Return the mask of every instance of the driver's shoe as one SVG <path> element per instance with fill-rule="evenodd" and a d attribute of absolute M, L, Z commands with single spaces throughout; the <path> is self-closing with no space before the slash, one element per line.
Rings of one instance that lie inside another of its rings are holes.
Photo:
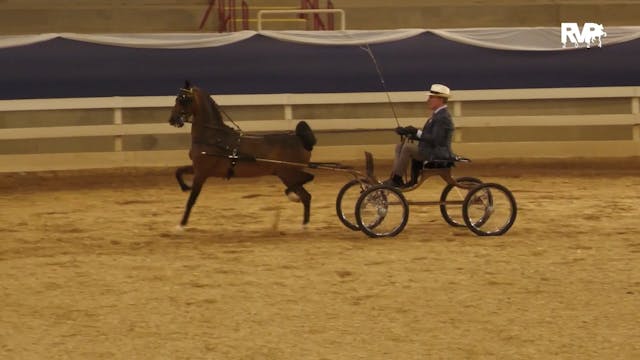
<path fill-rule="evenodd" d="M 401 188 L 405 185 L 402 176 L 397 175 L 393 175 L 392 177 L 384 181 L 383 184 L 389 186 L 394 187 Z"/>

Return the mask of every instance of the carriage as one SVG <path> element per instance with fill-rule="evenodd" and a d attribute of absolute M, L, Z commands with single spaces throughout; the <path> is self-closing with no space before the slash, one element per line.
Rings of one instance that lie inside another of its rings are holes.
<path fill-rule="evenodd" d="M 471 177 L 452 178 L 452 169 L 456 163 L 471 162 L 462 156 L 452 159 L 413 163 L 411 176 L 405 187 L 393 187 L 379 181 L 374 173 L 373 156 L 366 152 L 366 173 L 338 163 L 324 163 L 310 162 L 311 153 L 316 140 L 311 128 L 303 121 L 299 122 L 294 132 L 284 132 L 265 134 L 245 134 L 224 124 L 219 107 L 207 93 L 199 88 L 193 87 L 187 82 L 178 95 L 169 120 L 171 125 L 179 127 L 190 121 L 192 142 L 189 154 L 193 164 L 177 168 L 176 177 L 182 190 L 190 192 L 180 226 L 186 226 L 192 208 L 207 178 L 211 176 L 231 178 L 271 175 L 278 176 L 286 187 L 284 192 L 293 200 L 299 200 L 303 205 L 303 224 L 309 223 L 311 195 L 303 186 L 315 177 L 306 169 L 316 169 L 346 172 L 354 178 L 339 190 L 336 201 L 336 209 L 339 220 L 349 229 L 362 231 L 370 237 L 395 236 L 402 232 L 408 222 L 410 205 L 438 205 L 443 218 L 450 225 L 456 227 L 465 226 L 478 235 L 502 235 L 510 229 L 516 219 L 517 207 L 513 194 L 505 187 L 496 183 L 484 183 L 479 179 Z M 408 201 L 404 194 L 417 189 L 429 178 L 437 175 L 447 183 L 438 201 Z M 193 174 L 192 184 L 188 185 L 183 178 L 183 174 Z"/>
<path fill-rule="evenodd" d="M 339 220 L 348 228 L 355 231 L 360 230 L 371 237 L 384 237 L 397 235 L 403 231 L 409 219 L 410 206 L 421 206 L 434 205 L 439 206 L 440 212 L 446 223 L 454 227 L 466 227 L 474 233 L 481 236 L 495 236 L 505 234 L 515 222 L 517 211 L 515 198 L 509 189 L 499 183 L 483 183 L 480 179 L 473 177 L 452 178 L 452 170 L 457 163 L 471 163 L 470 159 L 458 156 L 451 160 L 413 161 L 410 178 L 405 187 L 394 187 L 381 182 L 374 175 L 373 158 L 370 153 L 366 153 L 366 175 L 353 171 L 354 179 L 346 183 L 338 193 L 336 201 L 336 210 Z M 426 180 L 436 176 L 440 177 L 446 184 L 441 193 L 439 200 L 433 201 L 409 201 L 405 194 L 419 189 Z"/>

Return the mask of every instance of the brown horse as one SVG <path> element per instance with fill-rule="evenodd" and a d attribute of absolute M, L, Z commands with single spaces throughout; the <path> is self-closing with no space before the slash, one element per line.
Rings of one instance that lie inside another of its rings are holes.
<path fill-rule="evenodd" d="M 185 87 L 180 89 L 168 123 L 181 128 L 185 122 L 191 122 L 191 145 L 189 156 L 193 164 L 176 169 L 176 177 L 183 191 L 191 190 L 180 226 L 186 226 L 192 208 L 207 178 L 211 176 L 226 178 L 237 177 L 253 177 L 271 175 L 279 177 L 286 187 L 285 194 L 295 201 L 301 201 L 304 207 L 303 225 L 309 223 L 311 194 L 302 186 L 315 177 L 303 170 L 309 162 L 316 139 L 312 131 L 306 122 L 302 121 L 297 124 L 295 132 L 287 132 L 263 134 L 243 134 L 224 124 L 218 105 L 205 91 L 186 82 Z M 183 180 L 183 174 L 193 174 L 192 186 L 188 186 Z"/>

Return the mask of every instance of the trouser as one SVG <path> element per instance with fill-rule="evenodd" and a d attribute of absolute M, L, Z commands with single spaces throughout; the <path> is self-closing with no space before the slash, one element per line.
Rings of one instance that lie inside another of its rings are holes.
<path fill-rule="evenodd" d="M 404 176 L 411 161 L 411 159 L 415 159 L 421 161 L 425 159 L 423 155 L 419 151 L 417 143 L 406 141 L 397 145 L 395 151 L 395 157 L 392 168 L 392 176 L 396 175 L 400 176 Z"/>

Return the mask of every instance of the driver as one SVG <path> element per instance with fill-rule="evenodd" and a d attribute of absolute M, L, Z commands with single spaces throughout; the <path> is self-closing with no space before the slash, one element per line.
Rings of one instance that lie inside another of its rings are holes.
<path fill-rule="evenodd" d="M 412 140 L 418 140 L 418 144 L 412 141 L 404 141 L 397 145 L 395 151 L 395 156 L 390 179 L 384 182 L 385 184 L 397 187 L 401 187 L 405 186 L 403 176 L 406 172 L 412 158 L 419 161 L 434 160 L 447 160 L 452 159 L 454 155 L 451 150 L 452 135 L 454 130 L 454 126 L 451 115 L 447 107 L 448 98 L 450 97 L 450 90 L 447 86 L 440 84 L 433 84 L 428 93 L 427 106 L 432 112 L 431 116 L 426 122 L 421 131 L 413 126 L 399 127 L 395 129 L 396 133 L 400 135 L 405 136 Z"/>

